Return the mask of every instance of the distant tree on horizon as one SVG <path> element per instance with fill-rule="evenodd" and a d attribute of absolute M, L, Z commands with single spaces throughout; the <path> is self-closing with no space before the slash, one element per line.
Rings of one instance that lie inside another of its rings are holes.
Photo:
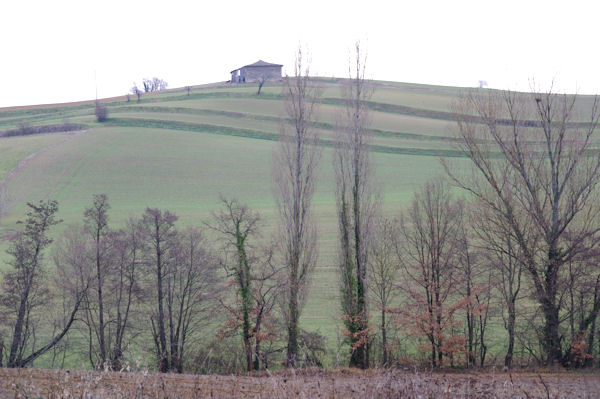
<path fill-rule="evenodd" d="M 139 103 L 141 99 L 141 96 L 143 92 L 139 89 L 136 83 L 134 81 L 134 83 L 131 89 L 130 88 L 131 93 L 137 96 L 137 102 Z"/>
<path fill-rule="evenodd" d="M 144 92 L 148 93 L 149 92 L 154 92 L 164 90 L 168 87 L 168 83 L 165 81 L 156 77 L 151 78 L 153 79 L 144 78 L 143 80 L 143 84 Z"/>

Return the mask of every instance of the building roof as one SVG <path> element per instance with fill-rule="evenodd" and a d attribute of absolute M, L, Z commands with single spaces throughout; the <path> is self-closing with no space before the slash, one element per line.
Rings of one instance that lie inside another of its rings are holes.
<path fill-rule="evenodd" d="M 252 64 L 246 65 L 236 69 L 235 69 L 230 72 L 233 72 L 246 67 L 270 67 L 277 66 L 281 67 L 284 65 L 279 64 L 269 63 L 262 60 L 260 60 Z"/>

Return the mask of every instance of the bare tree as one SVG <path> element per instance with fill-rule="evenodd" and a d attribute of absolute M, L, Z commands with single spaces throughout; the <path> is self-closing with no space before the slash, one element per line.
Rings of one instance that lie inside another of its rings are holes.
<path fill-rule="evenodd" d="M 492 296 L 493 269 L 487 262 L 487 252 L 476 247 L 475 242 L 476 237 L 472 227 L 473 213 L 466 210 L 472 208 L 470 204 L 460 202 L 458 208 L 458 220 L 456 230 L 457 259 L 456 264 L 458 274 L 462 275 L 460 279 L 461 283 L 458 291 L 462 297 L 471 299 L 465 303 L 466 339 L 466 357 L 468 366 L 476 366 L 479 359 L 479 367 L 484 367 L 488 348 L 485 340 L 488 323 L 490 316 L 490 307 Z"/>
<path fill-rule="evenodd" d="M 167 316 L 165 310 L 165 301 L 168 267 L 170 260 L 168 255 L 172 255 L 171 250 L 176 246 L 176 233 L 174 224 L 177 219 L 176 215 L 168 211 L 164 211 L 154 208 L 147 208 L 142 218 L 146 243 L 150 248 L 152 252 L 148 259 L 148 267 L 154 278 L 154 283 L 156 287 L 156 306 L 153 311 L 150 318 L 155 346 L 158 359 L 158 367 L 160 372 L 168 372 L 173 366 L 170 361 L 169 352 L 169 348 L 167 344 L 167 331 L 165 325 L 167 321 Z"/>
<path fill-rule="evenodd" d="M 452 334 L 456 324 L 456 313 L 467 308 L 470 299 L 459 295 L 458 290 L 462 279 L 458 272 L 457 255 L 459 250 L 460 204 L 452 200 L 447 186 L 441 180 L 426 184 L 421 192 L 416 193 L 411 207 L 401 223 L 402 239 L 402 246 L 400 250 L 400 257 L 407 281 L 401 285 L 407 296 L 406 304 L 394 312 L 399 314 L 399 322 L 403 324 L 409 334 L 418 338 L 425 337 L 429 344 L 432 368 L 442 366 L 445 356 L 451 359 L 455 352 L 464 350 L 465 339 Z"/>
<path fill-rule="evenodd" d="M 143 81 L 144 92 L 148 93 L 149 92 L 154 92 L 163 90 L 167 88 L 169 84 L 165 81 L 156 77 L 154 77 L 151 79 L 144 78 Z"/>
<path fill-rule="evenodd" d="M 87 283 L 88 289 L 83 295 L 80 307 L 81 324 L 75 324 L 75 328 L 81 325 L 81 335 L 86 337 L 86 352 L 91 367 L 95 368 L 99 366 L 99 354 L 97 334 L 97 307 L 93 297 L 97 291 L 95 285 L 97 281 L 93 254 L 95 250 L 93 243 L 87 231 L 81 226 L 74 225 L 68 227 L 53 247 L 52 258 L 55 266 L 64 281 L 72 285 Z"/>
<path fill-rule="evenodd" d="M 135 81 L 131 89 L 130 90 L 132 94 L 136 95 L 138 104 L 141 100 L 141 97 L 143 93 L 138 87 Z"/>
<path fill-rule="evenodd" d="M 461 260 L 457 262 L 457 272 L 463 274 L 464 283 L 461 290 L 461 294 L 467 297 L 471 297 L 474 293 L 476 289 L 476 279 L 479 267 L 476 263 L 476 256 L 473 250 L 467 231 L 465 216 L 463 207 L 458 207 L 458 225 L 456 228 L 458 250 L 457 257 Z M 475 303 L 469 301 L 465 312 L 466 320 L 466 350 L 467 366 L 471 367 L 476 365 L 475 354 L 476 315 L 473 308 Z"/>
<path fill-rule="evenodd" d="M 505 328 L 508 333 L 508 346 L 503 365 L 510 370 L 512 366 L 514 354 L 517 319 L 517 301 L 520 297 L 522 285 L 523 257 L 513 235 L 510 226 L 506 224 L 506 220 L 500 218 L 489 208 L 474 202 L 472 208 L 474 213 L 473 220 L 478 222 L 471 224 L 474 234 L 481 244 L 479 250 L 486 258 L 492 268 L 491 274 L 495 275 L 495 287 L 499 292 L 502 305 L 502 314 Z M 530 226 L 522 231 L 528 236 L 527 241 L 535 240 L 534 226 Z"/>
<path fill-rule="evenodd" d="M 95 194 L 93 200 L 93 205 L 85 210 L 84 215 L 84 219 L 86 231 L 90 236 L 93 242 L 93 259 L 95 275 L 95 281 L 94 290 L 96 295 L 93 299 L 93 303 L 97 306 L 95 313 L 92 303 L 88 303 L 87 309 L 88 313 L 89 327 L 94 328 L 97 339 L 98 346 L 99 364 L 92 365 L 98 367 L 103 367 L 107 359 L 107 348 L 105 334 L 106 326 L 103 291 L 107 282 L 108 275 L 110 274 L 111 259 L 109 242 L 106 238 L 109 231 L 108 226 L 108 215 L 107 213 L 110 208 L 106 194 Z"/>
<path fill-rule="evenodd" d="M 106 106 L 101 104 L 99 101 L 96 101 L 95 108 L 95 114 L 97 121 L 101 123 L 106 121 L 108 117 L 108 110 Z"/>
<path fill-rule="evenodd" d="M 369 368 L 368 350 L 368 312 L 367 289 L 367 249 L 369 245 L 372 221 L 376 206 L 369 157 L 369 145 L 371 137 L 367 128 L 369 119 L 365 102 L 370 98 L 372 91 L 364 77 L 365 69 L 365 61 L 360 51 L 360 47 L 357 42 L 355 65 L 349 67 L 350 78 L 344 88 L 344 97 L 345 105 L 336 140 L 334 156 L 334 168 L 336 176 L 336 198 L 340 236 L 338 259 L 340 270 L 342 296 L 341 301 L 343 317 L 351 347 L 351 356 L 350 363 L 351 367 Z"/>
<path fill-rule="evenodd" d="M 218 213 L 213 214 L 213 222 L 208 227 L 221 234 L 224 240 L 223 247 L 225 258 L 222 262 L 228 275 L 232 277 L 237 291 L 237 306 L 233 311 L 241 323 L 241 333 L 245 354 L 247 371 L 251 371 L 254 367 L 252 341 L 253 336 L 252 331 L 251 313 L 254 307 L 253 289 L 252 285 L 253 277 L 253 267 L 257 261 L 253 254 L 253 248 L 248 241 L 254 238 L 258 233 L 257 229 L 260 218 L 258 214 L 250 211 L 246 205 L 241 204 L 235 199 L 230 200 L 220 197 L 224 208 Z"/>
<path fill-rule="evenodd" d="M 145 93 L 151 92 L 154 91 L 152 85 L 153 87 L 153 83 L 151 79 L 144 78 L 142 81 L 143 88 Z"/>
<path fill-rule="evenodd" d="M 379 218 L 375 224 L 373 244 L 370 246 L 369 263 L 369 276 L 370 284 L 369 288 L 374 302 L 377 308 L 380 312 L 380 324 L 382 359 L 383 366 L 389 366 L 389 351 L 387 338 L 389 321 L 385 318 L 395 294 L 399 267 L 397 245 L 399 233 L 399 227 L 397 221 L 384 218 Z"/>
<path fill-rule="evenodd" d="M 168 84 L 165 80 L 157 78 L 158 77 L 153 77 L 152 81 L 152 85 L 154 89 L 154 91 L 159 91 L 167 89 L 168 85 Z"/>
<path fill-rule="evenodd" d="M 596 330 L 596 322 L 600 308 L 600 273 L 597 267 L 600 256 L 600 248 L 596 247 L 579 255 L 568 263 L 566 272 L 561 285 L 565 287 L 563 295 L 565 304 L 564 312 L 569 323 L 570 341 L 564 356 L 563 362 L 564 366 L 574 367 L 591 366 L 593 362 L 593 349 Z"/>
<path fill-rule="evenodd" d="M 257 96 L 260 96 L 262 88 L 267 79 L 264 75 L 261 75 L 257 80 L 258 83 Z"/>
<path fill-rule="evenodd" d="M 277 327 L 277 322 L 273 311 L 276 304 L 280 300 L 282 288 L 285 284 L 279 276 L 280 269 L 274 266 L 271 260 L 272 252 L 268 247 L 263 255 L 264 261 L 258 262 L 256 269 L 252 274 L 252 295 L 254 302 L 252 313 L 253 328 L 252 329 L 252 336 L 254 340 L 254 357 L 253 370 L 259 370 L 268 365 L 267 353 L 264 349 L 263 342 L 272 343 L 279 338 Z"/>
<path fill-rule="evenodd" d="M 275 151 L 273 165 L 273 176 L 275 187 L 275 198 L 278 206 L 280 218 L 279 229 L 281 240 L 279 245 L 288 274 L 283 312 L 286 318 L 288 339 L 287 348 L 287 367 L 295 367 L 298 355 L 299 319 L 308 287 L 309 279 L 317 261 L 317 234 L 311 211 L 311 202 L 315 187 L 317 168 L 321 153 L 317 144 L 318 140 L 317 133 L 310 127 L 314 120 L 319 90 L 311 85 L 308 66 L 303 66 L 302 51 L 298 49 L 293 77 L 285 77 L 283 87 L 284 103 L 287 115 L 291 122 L 291 126 L 281 123 L 279 144 Z"/>
<path fill-rule="evenodd" d="M 143 242 L 141 222 L 131 219 L 123 230 L 111 231 L 108 227 L 108 199 L 105 194 L 94 195 L 93 205 L 85 210 L 85 227 L 81 228 L 74 226 L 67 230 L 67 236 L 59 243 L 55 263 L 68 263 L 74 267 L 81 257 L 86 264 L 86 271 L 91 277 L 90 287 L 83 301 L 84 321 L 88 343 L 87 354 L 92 368 L 109 367 L 115 370 L 121 369 L 124 349 L 128 344 L 128 340 L 140 333 L 131 322 L 132 315 L 138 315 L 137 308 L 143 298 L 140 274 L 141 265 L 143 261 L 142 256 L 146 249 Z M 138 324 L 143 321 L 136 317 Z"/>
<path fill-rule="evenodd" d="M 7 367 L 24 367 L 30 364 L 37 358 L 53 348 L 67 333 L 75 320 L 78 311 L 87 288 L 87 280 L 81 284 L 74 284 L 71 290 L 64 290 L 70 300 L 69 307 L 69 313 L 59 329 L 45 345 L 37 347 L 34 338 L 32 345 L 31 339 L 35 337 L 35 322 L 34 311 L 42 305 L 46 305 L 50 299 L 50 293 L 43 267 L 43 253 L 52 241 L 48 236 L 48 230 L 59 222 L 55 216 L 59 204 L 55 201 L 41 201 L 36 205 L 31 203 L 27 204 L 30 210 L 27 214 L 24 230 L 16 235 L 11 241 L 11 245 L 8 252 L 12 259 L 10 263 L 11 269 L 4 274 L 2 292 L 0 300 L 4 308 L 9 308 L 15 319 L 11 321 L 11 341 Z"/>
<path fill-rule="evenodd" d="M 194 335 L 198 336 L 202 331 L 202 323 L 208 315 L 207 311 L 211 304 L 210 300 L 217 288 L 216 263 L 206 248 L 205 239 L 199 229 L 190 227 L 178 234 L 178 244 L 171 250 L 175 252 L 167 266 L 166 281 L 166 314 L 168 322 L 169 360 L 171 370 L 181 373 L 183 371 L 187 345 Z"/>
<path fill-rule="evenodd" d="M 113 250 L 112 260 L 114 264 L 112 274 L 109 278 L 111 305 L 111 313 L 108 328 L 111 345 L 108 354 L 112 370 L 120 370 L 123 366 L 124 351 L 128 345 L 128 341 L 138 335 L 140 329 L 134 325 L 134 321 L 140 323 L 141 313 L 137 305 L 145 299 L 141 282 L 141 272 L 145 247 L 143 237 L 143 229 L 139 220 L 130 219 L 125 228 L 114 233 L 110 237 Z"/>
<path fill-rule="evenodd" d="M 523 259 L 523 266 L 531 279 L 544 319 L 542 343 L 546 362 L 551 364 L 564 360 L 561 334 L 559 329 L 561 308 L 559 278 L 568 262 L 598 244 L 600 207 L 597 186 L 600 181 L 600 152 L 592 151 L 600 115 L 597 99 L 593 102 L 587 120 L 583 122 L 576 120 L 577 96 L 558 95 L 550 91 L 519 95 L 509 92 L 490 92 L 483 96 L 473 93 L 466 95 L 456 110 L 460 147 L 470 159 L 475 172 L 473 178 L 461 178 L 447 168 L 456 183 L 467 190 L 492 211 L 508 227 Z M 531 240 L 527 232 L 530 225 L 537 225 L 536 239 Z"/>

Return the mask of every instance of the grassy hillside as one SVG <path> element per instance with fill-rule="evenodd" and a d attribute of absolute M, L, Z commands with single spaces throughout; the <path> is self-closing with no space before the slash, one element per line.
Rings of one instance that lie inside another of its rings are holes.
<path fill-rule="evenodd" d="M 54 106 L 24 107 L 0 109 L 0 131 L 29 126 L 78 122 L 88 127 L 83 131 L 0 138 L 0 179 L 10 201 L 7 214 L 0 222 L 0 234 L 7 232 L 24 213 L 27 201 L 51 198 L 59 200 L 62 226 L 79 222 L 94 193 L 107 193 L 112 207 L 110 214 L 112 226 L 118 226 L 130 216 L 139 216 L 146 207 L 168 208 L 180 217 L 179 225 L 197 225 L 210 219 L 210 213 L 219 207 L 218 196 L 236 197 L 261 213 L 265 238 L 275 232 L 277 217 L 272 192 L 271 159 L 283 112 L 280 85 L 272 84 L 264 87 L 261 96 L 257 98 L 255 85 L 214 84 L 192 88 L 190 96 L 182 88 L 144 96 L 139 104 L 133 95 L 128 103 L 125 98 L 105 100 L 109 113 L 109 120 L 101 125 L 95 122 L 92 103 L 65 104 Z M 449 108 L 460 92 L 457 88 L 378 82 L 369 106 L 371 110 L 375 175 L 384 203 L 384 213 L 396 216 L 410 199 L 414 190 L 433 177 L 443 173 L 438 156 L 456 157 L 460 154 L 453 147 L 453 122 Z M 320 254 L 318 266 L 312 282 L 310 298 L 302 318 L 303 328 L 324 332 L 333 344 L 337 333 L 335 322 L 338 312 L 335 250 L 337 229 L 333 193 L 334 184 L 331 163 L 331 145 L 336 117 L 341 107 L 340 82 L 336 80 L 320 80 L 323 91 L 318 128 L 325 148 L 314 203 L 320 238 Z M 464 159 L 456 158 L 457 168 L 464 163 Z"/>

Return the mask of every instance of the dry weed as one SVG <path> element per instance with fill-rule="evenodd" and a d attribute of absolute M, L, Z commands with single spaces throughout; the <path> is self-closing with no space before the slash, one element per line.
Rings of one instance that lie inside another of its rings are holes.
<path fill-rule="evenodd" d="M 158 398 L 162 399 L 213 398 L 421 398 L 589 398 L 600 396 L 600 376 L 593 374 L 571 373 L 475 373 L 409 373 L 396 370 L 374 370 L 362 371 L 351 369 L 322 370 L 314 369 L 293 370 L 257 376 L 242 375 L 234 376 L 206 375 L 160 374 L 147 372 L 71 371 L 24 369 L 0 369 L 0 398 L 84 398 Z"/>

